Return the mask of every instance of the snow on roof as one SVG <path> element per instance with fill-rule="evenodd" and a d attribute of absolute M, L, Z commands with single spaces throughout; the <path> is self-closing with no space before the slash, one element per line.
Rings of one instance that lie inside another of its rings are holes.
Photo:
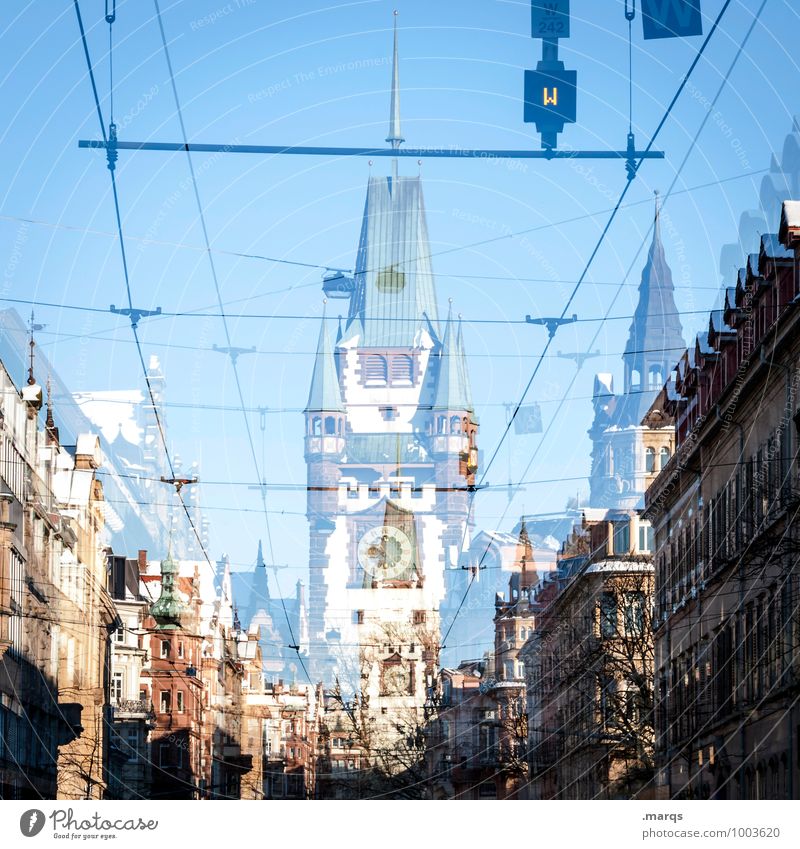
<path fill-rule="evenodd" d="M 137 422 L 137 409 L 144 399 L 142 391 L 135 389 L 131 390 L 93 391 L 73 393 L 73 397 L 81 410 L 101 432 L 109 444 L 115 440 L 121 429 L 122 436 L 129 442 L 137 446 L 141 441 L 141 430 Z"/>

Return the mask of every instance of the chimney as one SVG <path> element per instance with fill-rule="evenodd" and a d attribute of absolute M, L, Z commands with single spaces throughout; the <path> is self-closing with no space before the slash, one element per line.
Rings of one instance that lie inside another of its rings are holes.
<path fill-rule="evenodd" d="M 146 574 L 147 566 L 147 550 L 141 548 L 138 552 L 138 562 L 139 574 L 142 575 Z"/>

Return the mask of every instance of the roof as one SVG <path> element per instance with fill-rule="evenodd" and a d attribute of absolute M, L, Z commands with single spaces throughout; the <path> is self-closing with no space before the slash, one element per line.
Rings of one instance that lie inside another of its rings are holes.
<path fill-rule="evenodd" d="M 333 349 L 330 343 L 325 314 L 323 313 L 320 329 L 310 390 L 305 412 L 344 412 L 341 394 L 334 356 Z"/>
<path fill-rule="evenodd" d="M 462 339 L 460 325 L 456 332 L 450 309 L 447 319 L 444 338 L 439 354 L 439 370 L 432 408 L 438 411 L 472 411 L 472 406 L 467 375 L 467 370 L 461 345 Z"/>
<path fill-rule="evenodd" d="M 438 316 L 421 182 L 420 177 L 371 177 L 368 184 L 355 275 L 355 291 L 351 300 L 345 339 L 361 334 L 361 347 L 411 347 L 419 328 L 428 319 L 436 325 Z"/>
<path fill-rule="evenodd" d="M 428 462 L 428 452 L 423 443 L 417 435 L 409 433 L 363 433 L 359 434 L 350 434 L 347 439 L 346 456 L 346 462 L 350 463 L 367 465 L 399 462 L 403 464 Z"/>

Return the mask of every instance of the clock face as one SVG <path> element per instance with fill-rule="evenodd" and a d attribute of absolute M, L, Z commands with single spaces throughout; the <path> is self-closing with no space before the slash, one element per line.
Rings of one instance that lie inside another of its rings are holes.
<path fill-rule="evenodd" d="M 358 559 L 365 571 L 377 579 L 390 579 L 395 578 L 410 567 L 413 559 L 412 545 L 408 535 L 398 528 L 384 525 L 372 528 L 365 532 L 358 543 Z"/>

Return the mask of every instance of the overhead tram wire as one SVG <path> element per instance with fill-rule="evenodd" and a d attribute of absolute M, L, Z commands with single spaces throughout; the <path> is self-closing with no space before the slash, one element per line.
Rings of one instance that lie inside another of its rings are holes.
<path fill-rule="evenodd" d="M 137 322 L 133 320 L 133 301 L 120 210 L 119 199 L 115 175 L 115 162 L 109 154 L 108 169 L 110 173 L 116 220 L 128 307 L 131 314 L 131 327 L 158 430 L 171 478 L 175 478 L 174 464 L 167 443 L 164 429 L 145 362 L 137 326 Z M 107 142 L 108 138 L 99 98 L 95 76 L 88 47 L 85 30 L 78 0 L 73 0 L 97 114 L 104 140 Z M 216 571 L 193 519 L 180 491 L 176 489 L 176 495 L 201 551 L 212 573 L 216 578 Z M 116 129 L 112 121 L 109 126 L 110 133 L 115 133 Z"/>
<path fill-rule="evenodd" d="M 556 221 L 551 221 L 488 239 L 444 249 L 426 255 L 429 259 L 521 236 L 591 219 L 610 212 L 611 207 Z M 344 274 L 353 273 L 353 269 L 274 257 L 260 254 L 212 248 L 214 254 L 327 271 L 338 271 Z M 10 221 L 64 231 L 117 238 L 115 232 L 0 213 L 0 221 Z M 770 169 L 764 168 L 738 173 L 730 176 L 684 188 L 673 192 L 673 197 L 768 173 Z M 201 252 L 207 250 L 201 246 L 135 236 L 127 234 L 126 240 L 142 244 L 168 247 Z M 252 297 L 263 297 L 270 294 L 318 285 L 316 281 L 312 283 L 301 284 Z M 631 209 L 651 202 L 649 198 L 624 204 L 620 209 Z M 437 277 L 466 277 L 481 279 L 474 275 L 469 275 L 437 272 Z M 568 283 L 572 281 L 552 281 Z M 524 279 L 509 277 L 508 279 Z"/>
<path fill-rule="evenodd" d="M 232 350 L 232 341 L 223 302 L 213 254 L 211 250 L 210 239 L 191 154 L 184 120 L 158 0 L 153 0 L 165 59 L 167 65 L 170 81 L 190 175 L 208 261 L 214 286 L 228 350 Z M 266 498 L 266 486 L 263 481 L 241 384 L 236 356 L 230 356 L 237 391 L 251 455 L 254 470 L 258 479 L 269 551 L 272 564 L 276 562 Z M 286 622 L 297 658 L 310 685 L 314 683 L 311 679 L 297 641 L 280 587 L 277 569 L 274 575 Z"/>
<path fill-rule="evenodd" d="M 651 149 L 671 114 L 678 100 L 719 26 L 732 0 L 725 0 L 713 24 L 696 55 L 690 65 L 645 148 L 645 153 Z M 642 156 L 632 172 L 628 174 L 628 179 L 575 286 L 560 315 L 561 320 L 566 317 L 569 309 L 597 255 L 616 217 L 636 175 L 644 160 Z M 542 352 L 524 389 L 521 397 L 512 412 L 497 444 L 486 466 L 482 472 L 478 487 L 484 483 L 488 472 L 498 456 L 501 449 L 540 369 L 555 336 L 548 334 Z M 489 550 L 487 546 L 479 562 L 477 569 L 473 569 L 471 577 L 462 599 L 442 641 L 443 647 L 459 616 L 477 574 Z M 599 327 L 596 336 L 588 346 L 590 350 L 600 331 Z M 506 515 L 511 503 L 510 499 L 503 512 Z M 577 371 L 570 382 L 570 388 L 577 378 Z M 474 500 L 474 493 L 470 493 L 470 504 Z M 526 468 L 525 473 L 530 469 L 531 461 Z M 742 45 L 737 53 L 737 59 L 742 49 Z"/>

